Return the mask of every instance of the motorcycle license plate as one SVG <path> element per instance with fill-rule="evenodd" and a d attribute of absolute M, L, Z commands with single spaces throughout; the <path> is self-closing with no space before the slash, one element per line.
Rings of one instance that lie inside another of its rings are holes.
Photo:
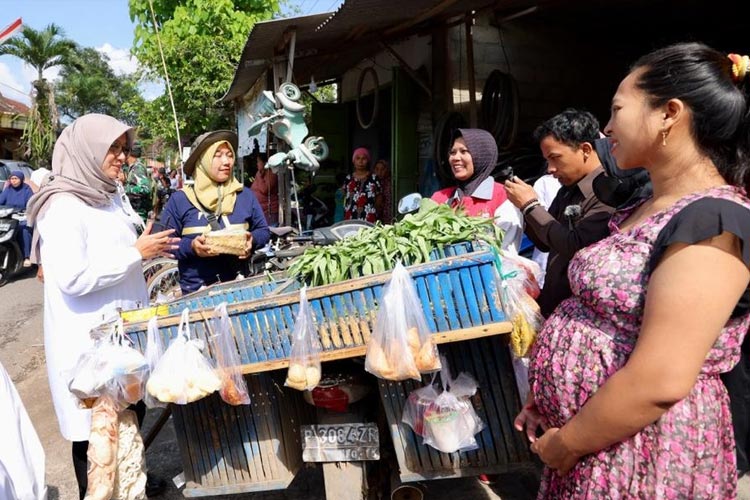
<path fill-rule="evenodd" d="M 379 447 L 379 437 L 377 425 L 373 423 L 345 423 L 347 424 L 305 425 L 301 426 L 301 432 L 303 444 L 303 462 L 334 462 L 376 460 L 380 460 Z"/>

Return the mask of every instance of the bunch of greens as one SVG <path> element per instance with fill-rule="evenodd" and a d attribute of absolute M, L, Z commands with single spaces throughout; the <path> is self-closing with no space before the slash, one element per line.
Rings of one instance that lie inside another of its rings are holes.
<path fill-rule="evenodd" d="M 290 276 L 298 276 L 311 286 L 325 285 L 361 276 L 383 272 L 391 269 L 399 259 L 407 266 L 429 261 L 434 250 L 441 254 L 442 248 L 452 244 L 469 241 L 480 240 L 499 250 L 503 234 L 490 218 L 465 216 L 461 210 L 455 210 L 447 205 L 440 205 L 428 199 L 423 199 L 419 212 L 405 216 L 401 221 L 391 225 L 377 225 L 373 228 L 360 231 L 355 235 L 328 246 L 312 247 L 294 261 L 287 271 Z"/>

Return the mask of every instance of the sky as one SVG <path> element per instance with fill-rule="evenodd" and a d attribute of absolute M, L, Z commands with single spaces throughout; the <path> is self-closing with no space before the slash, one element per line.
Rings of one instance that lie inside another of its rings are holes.
<path fill-rule="evenodd" d="M 85 47 L 92 47 L 106 54 L 110 59 L 110 64 L 116 74 L 130 74 L 138 68 L 138 61 L 130 55 L 134 31 L 134 26 L 129 17 L 127 0 L 0 0 L 0 30 L 22 16 L 24 25 L 40 30 L 49 24 L 54 23 L 63 28 L 67 37 Z M 0 93 L 11 99 L 30 104 L 31 81 L 36 77 L 35 70 L 14 57 L 6 55 L 0 57 Z M 287 9 L 297 15 L 304 15 L 336 10 L 343 0 L 289 0 Z M 152 98 L 162 92 L 160 86 L 149 85 L 142 88 L 143 97 Z M 59 73 L 59 68 L 51 68 L 45 72 L 44 77 L 53 81 Z"/>

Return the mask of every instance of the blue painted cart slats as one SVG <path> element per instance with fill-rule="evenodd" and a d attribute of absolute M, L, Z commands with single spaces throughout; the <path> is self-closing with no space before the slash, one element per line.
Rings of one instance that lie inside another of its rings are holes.
<path fill-rule="evenodd" d="M 515 432 L 511 424 L 521 405 L 515 385 L 515 378 L 505 337 L 494 336 L 440 345 L 440 351 L 447 359 L 454 376 L 463 371 L 470 373 L 477 380 L 479 388 L 471 403 L 486 426 L 476 437 L 479 448 L 471 451 L 448 454 L 440 452 L 422 443 L 422 438 L 400 420 L 409 392 L 430 383 L 431 376 L 424 376 L 421 384 L 415 381 L 393 382 L 379 379 L 379 388 L 400 469 L 400 479 L 405 482 L 506 472 L 513 470 L 525 470 L 532 467 L 531 453 L 521 433 Z"/>
<path fill-rule="evenodd" d="M 314 422 L 314 409 L 306 404 L 297 392 L 281 387 L 284 374 L 273 373 L 246 376 L 252 403 L 246 406 L 232 406 L 224 404 L 217 393 L 189 405 L 173 405 L 174 423 L 185 466 L 186 486 L 184 496 L 192 497 L 286 488 L 293 479 L 302 463 L 299 425 Z"/>
<path fill-rule="evenodd" d="M 276 294 L 299 289 L 299 283 L 295 280 L 286 279 L 282 273 L 273 273 L 268 276 L 254 276 L 239 280 L 215 284 L 171 301 L 166 304 L 170 314 L 180 313 L 186 307 L 192 309 L 209 308 L 217 306 L 222 302 L 234 303 L 257 299 L 270 294 Z"/>
<path fill-rule="evenodd" d="M 413 278 L 430 326 L 437 332 L 449 332 L 504 321 L 501 305 L 493 254 L 488 251 L 480 251 L 455 256 L 407 268 Z M 324 351 L 324 359 L 338 359 L 360 355 L 373 329 L 377 306 L 384 284 L 391 278 L 389 272 L 309 289 L 307 294 Z M 294 291 L 252 300 L 233 303 L 226 305 L 245 374 L 283 368 L 291 351 L 291 339 L 299 301 L 299 291 Z M 206 340 L 213 334 L 209 320 L 212 315 L 212 307 L 190 311 L 191 330 L 196 337 Z M 176 313 L 159 318 L 159 327 L 164 337 L 173 335 L 181 314 Z M 126 324 L 125 330 L 142 345 L 147 321 Z M 218 300 L 219 295 L 213 295 L 211 300 Z"/>

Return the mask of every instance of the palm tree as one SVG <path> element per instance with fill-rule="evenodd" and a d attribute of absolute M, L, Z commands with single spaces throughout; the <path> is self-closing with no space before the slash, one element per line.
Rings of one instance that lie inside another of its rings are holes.
<path fill-rule="evenodd" d="M 20 37 L 12 37 L 0 46 L 0 55 L 11 55 L 19 58 L 37 70 L 37 79 L 31 83 L 35 90 L 30 114 L 22 140 L 26 146 L 26 155 L 40 166 L 49 165 L 56 135 L 57 121 L 57 114 L 51 85 L 44 79 L 43 72 L 51 67 L 75 65 L 77 45 L 71 40 L 66 38 L 63 29 L 54 24 L 50 24 L 40 31 L 25 26 Z"/>

